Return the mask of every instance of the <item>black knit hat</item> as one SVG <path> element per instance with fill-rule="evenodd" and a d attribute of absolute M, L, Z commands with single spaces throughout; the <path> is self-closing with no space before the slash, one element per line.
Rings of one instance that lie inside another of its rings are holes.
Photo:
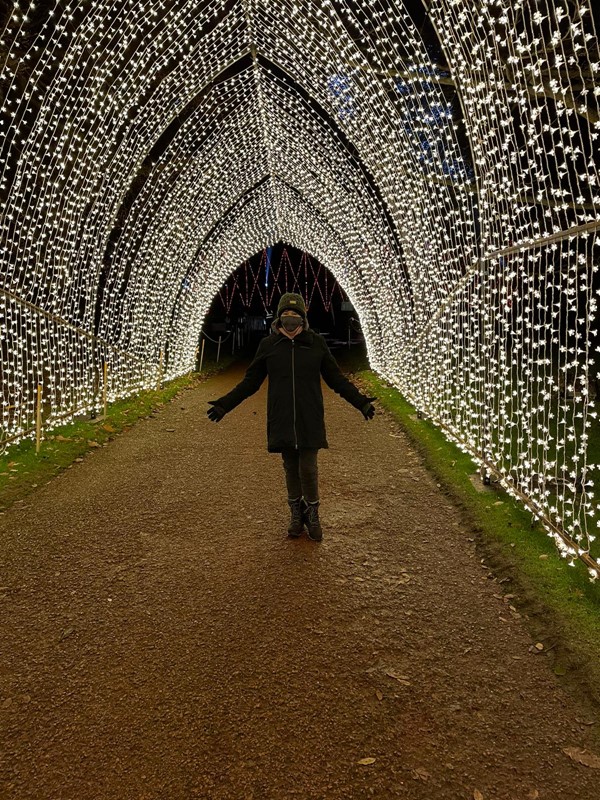
<path fill-rule="evenodd" d="M 291 310 L 294 311 L 306 319 L 306 307 L 303 299 L 301 295 L 293 293 L 284 293 L 279 302 L 277 310 L 277 318 L 280 318 L 282 313 L 287 310 Z"/>

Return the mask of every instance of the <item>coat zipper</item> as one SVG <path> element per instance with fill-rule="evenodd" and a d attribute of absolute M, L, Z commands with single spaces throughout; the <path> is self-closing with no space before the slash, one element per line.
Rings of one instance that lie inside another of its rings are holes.
<path fill-rule="evenodd" d="M 295 389 L 295 343 L 293 338 L 292 341 L 292 376 L 293 398 L 293 419 L 295 442 L 295 448 L 298 449 L 298 444 L 296 426 L 296 412 Z"/>

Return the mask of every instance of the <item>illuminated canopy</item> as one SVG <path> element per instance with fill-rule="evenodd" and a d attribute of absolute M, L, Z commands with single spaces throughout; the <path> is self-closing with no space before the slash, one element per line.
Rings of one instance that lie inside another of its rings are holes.
<path fill-rule="evenodd" d="M 192 369 L 201 324 L 215 294 L 232 271 L 261 248 L 282 241 L 315 255 L 341 283 L 360 315 L 371 365 L 527 504 L 555 537 L 563 555 L 581 555 L 595 578 L 597 565 L 591 556 L 598 506 L 593 497 L 593 466 L 587 462 L 587 435 L 596 413 L 590 393 L 598 280 L 598 46 L 590 11 L 583 3 L 548 0 L 428 0 L 426 22 L 438 38 L 436 57 L 413 21 L 418 2 L 346 0 L 125 0 L 15 4 L 2 37 L 1 288 L 3 439 L 14 441 L 32 433 L 37 385 L 42 384 L 47 425 L 97 406 L 106 362 L 111 398 L 154 384 L 160 364 L 167 379 Z"/>

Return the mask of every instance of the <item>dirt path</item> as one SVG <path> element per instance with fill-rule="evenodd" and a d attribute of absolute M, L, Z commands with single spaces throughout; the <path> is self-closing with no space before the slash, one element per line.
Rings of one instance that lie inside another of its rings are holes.
<path fill-rule="evenodd" d="M 593 800 L 599 796 L 598 771 L 572 762 L 562 748 L 590 746 L 590 720 L 562 691 L 523 628 L 480 563 L 464 523 L 391 421 L 381 414 L 367 425 L 359 413 L 325 388 L 330 449 L 320 455 L 323 543 L 286 540 L 287 509 L 280 457 L 265 452 L 265 387 L 217 426 L 205 418 L 206 400 L 219 396 L 242 376 L 237 367 L 185 393 L 155 416 L 145 420 L 0 517 L 0 799 L 5 800 L 140 800 L 334 798 L 472 799 L 479 791 L 485 800 Z"/>

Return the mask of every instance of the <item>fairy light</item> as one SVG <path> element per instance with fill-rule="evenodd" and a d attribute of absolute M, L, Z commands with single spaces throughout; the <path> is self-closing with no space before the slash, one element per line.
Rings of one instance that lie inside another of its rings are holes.
<path fill-rule="evenodd" d="M 42 383 L 46 425 L 99 406 L 104 360 L 109 364 L 110 400 L 155 384 L 162 352 L 166 379 L 193 367 L 198 334 L 214 296 L 233 272 L 256 253 L 281 241 L 311 254 L 336 277 L 359 314 L 371 364 L 538 517 L 567 558 L 583 557 L 595 579 L 594 540 L 600 508 L 594 496 L 595 464 L 588 463 L 588 435 L 597 420 L 591 377 L 597 369 L 598 225 L 599 51 L 590 11 L 584 2 L 489 0 L 470 5 L 457 0 L 423 0 L 448 67 L 436 65 L 401 0 L 230 0 L 119 0 L 104 2 L 58 0 L 43 4 L 15 2 L 2 31 L 0 134 L 1 262 L 0 304 L 2 441 L 11 442 L 32 434 L 37 383 Z"/>
<path fill-rule="evenodd" d="M 264 268 L 266 274 L 267 251 L 262 252 L 256 275 L 248 260 L 239 271 L 239 278 L 234 272 L 218 293 L 225 311 L 230 312 L 235 296 L 239 297 L 245 309 L 249 309 L 256 295 L 259 299 L 266 314 L 269 306 L 274 307 L 275 292 L 300 291 L 300 275 L 305 268 L 307 278 L 304 282 L 307 309 L 310 310 L 311 301 L 317 291 L 324 311 L 329 312 L 335 292 L 345 301 L 345 294 L 337 282 L 328 282 L 327 271 L 323 273 L 324 292 L 319 279 L 323 266 L 319 264 L 316 270 L 313 261 L 306 252 L 302 253 L 300 263 L 295 267 L 290 258 L 287 248 L 283 248 L 278 265 L 270 261 L 270 271 L 273 277 L 271 291 L 262 292 L 259 283 L 259 276 Z M 252 276 L 253 285 L 250 291 L 250 278 L 248 272 Z M 242 273 L 244 277 L 243 287 L 241 284 Z M 310 278 L 307 276 L 310 267 Z"/>

